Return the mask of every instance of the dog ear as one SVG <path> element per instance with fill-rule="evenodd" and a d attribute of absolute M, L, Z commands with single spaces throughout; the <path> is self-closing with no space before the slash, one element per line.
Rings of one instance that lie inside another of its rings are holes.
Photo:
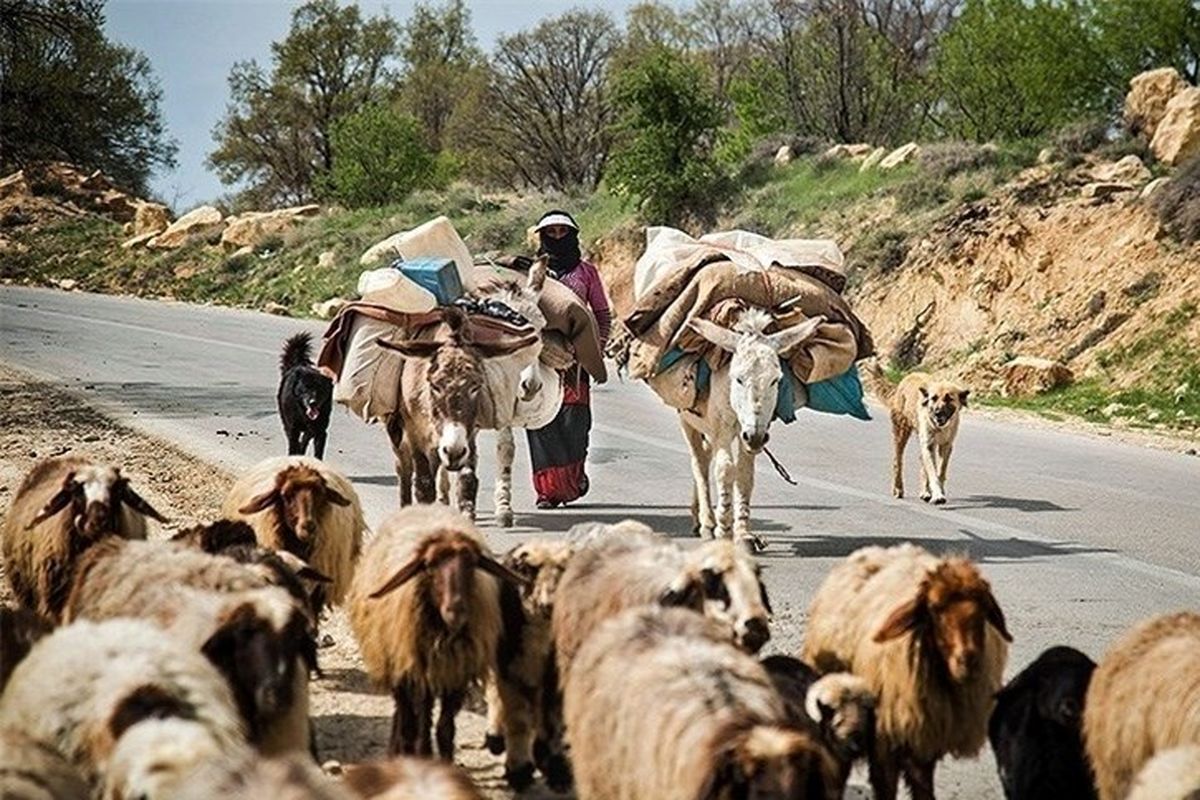
<path fill-rule="evenodd" d="M 968 397 L 970 394 L 970 389 L 964 389 L 959 392 L 959 399 L 961 407 L 967 407 L 968 403 Z"/>
<path fill-rule="evenodd" d="M 924 405 L 928 403 L 929 399 L 929 393 L 927 387 L 923 386 L 919 386 L 918 389 L 921 399 L 921 403 Z"/>

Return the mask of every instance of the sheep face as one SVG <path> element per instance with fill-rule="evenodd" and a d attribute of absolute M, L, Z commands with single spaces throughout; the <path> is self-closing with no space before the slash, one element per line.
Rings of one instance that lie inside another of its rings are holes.
<path fill-rule="evenodd" d="M 701 797 L 728 800 L 735 798 L 753 798 L 757 800 L 800 800 L 804 798 L 833 798 L 839 796 L 837 788 L 837 765 L 819 743 L 801 731 L 771 726 L 757 726 L 733 739 L 730 746 L 717 763 L 710 779 L 711 785 L 700 793 Z"/>
<path fill-rule="evenodd" d="M 943 560 L 923 580 L 915 597 L 896 608 L 874 636 L 876 643 L 890 641 L 912 631 L 929 638 L 939 654 L 948 675 L 953 682 L 961 684 L 972 677 L 981 663 L 986 643 L 986 625 L 992 625 L 1006 641 L 1012 641 L 1002 612 L 987 583 L 972 563 L 961 558 Z"/>
<path fill-rule="evenodd" d="M 320 472 L 311 467 L 302 464 L 288 466 L 277 473 L 274 488 L 257 496 L 239 509 L 239 513 L 251 515 L 275 507 L 286 527 L 285 538 L 288 550 L 303 558 L 311 557 L 312 537 L 317 532 L 317 521 L 327 504 L 348 506 L 350 501 L 328 485 Z"/>
<path fill-rule="evenodd" d="M 772 612 L 766 590 L 761 580 L 759 566 L 740 546 L 729 540 L 717 540 L 706 544 L 696 550 L 692 559 L 694 570 L 686 579 L 692 584 L 683 591 L 697 591 L 702 599 L 702 608 L 705 615 L 729 626 L 739 647 L 751 653 L 757 652 L 770 639 L 769 622 Z"/>
<path fill-rule="evenodd" d="M 504 563 L 528 582 L 522 596 L 527 612 L 540 619 L 548 620 L 552 614 L 554 595 L 573 550 L 567 542 L 535 541 L 523 544 L 510 551 L 504 559 Z"/>
<path fill-rule="evenodd" d="M 69 473 L 64 479 L 62 487 L 27 527 L 31 528 L 70 507 L 74 529 L 88 539 L 95 539 L 109 532 L 120 530 L 120 515 L 122 503 L 144 515 L 162 522 L 167 520 L 130 487 L 128 480 L 121 476 L 119 469 L 105 465 L 87 465 Z"/>
<path fill-rule="evenodd" d="M 1045 661 L 1058 666 L 1057 670 L 1046 669 L 1037 674 L 1036 704 L 1039 717 L 1075 731 L 1080 730 L 1082 724 L 1083 704 L 1095 665 L 1087 656 L 1069 648 L 1061 647 L 1052 649 L 1043 654 Z"/>
<path fill-rule="evenodd" d="M 444 531 L 426 537 L 417 548 L 412 558 L 405 564 L 379 589 L 369 596 L 376 599 L 400 587 L 418 575 L 426 575 L 429 596 L 441 620 L 448 630 L 455 632 L 461 630 L 468 620 L 469 600 L 474 594 L 475 569 L 480 569 L 504 580 L 508 580 L 519 586 L 525 586 L 525 580 L 484 552 L 476 540 L 458 531 Z"/>

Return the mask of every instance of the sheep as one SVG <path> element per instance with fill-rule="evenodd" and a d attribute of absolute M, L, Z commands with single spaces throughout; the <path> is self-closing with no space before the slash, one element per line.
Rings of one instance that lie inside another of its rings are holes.
<path fill-rule="evenodd" d="M 88 788 L 79 772 L 51 747 L 15 730 L 0 730 L 0 797 L 9 800 L 79 800 L 88 796 Z"/>
<path fill-rule="evenodd" d="M 517 790 L 525 789 L 533 780 L 535 758 L 552 789 L 567 789 L 570 784 L 569 767 L 563 754 L 553 749 L 563 739 L 560 727 L 561 713 L 551 627 L 551 616 L 555 591 L 573 551 L 572 544 L 561 540 L 534 539 L 517 546 L 503 556 L 503 563 L 529 582 L 522 592 L 506 582 L 501 587 L 501 605 L 504 627 L 499 646 L 495 679 L 488 681 L 488 749 L 496 755 L 506 751 L 505 778 Z"/>
<path fill-rule="evenodd" d="M 626 527 L 594 530 L 582 537 L 584 543 L 570 561 L 556 592 L 552 620 L 560 684 L 566 685 L 573 656 L 593 629 L 605 619 L 633 606 L 655 603 L 693 608 L 723 623 L 737 643 L 749 652 L 756 652 L 769 638 L 768 620 L 772 612 L 759 569 L 751 556 L 731 540 L 712 540 L 686 551 L 640 524 L 621 523 Z"/>
<path fill-rule="evenodd" d="M 597 627 L 580 649 L 565 688 L 566 735 L 572 751 L 578 800 L 609 800 L 765 797 L 822 799 L 839 797 L 837 764 L 813 735 L 788 724 L 786 708 L 760 663 L 728 642 L 725 627 L 688 609 L 646 606 L 612 617 Z"/>
<path fill-rule="evenodd" d="M 889 548 L 873 547 L 861 548 L 832 570 L 813 599 L 801 657 L 822 672 L 849 671 L 863 678 L 877 697 L 875 742 L 870 758 L 870 780 L 877 799 L 894 800 L 902 770 L 914 799 L 933 798 L 935 764 L 947 753 L 962 757 L 976 754 L 985 742 L 988 718 L 995 692 L 1000 688 L 1010 637 L 1000 606 L 976 566 L 967 557 L 937 557 L 910 543 Z"/>
<path fill-rule="evenodd" d="M 250 751 L 247 745 L 214 737 L 204 725 L 190 720 L 178 718 L 155 719 L 151 718 L 135 724 L 120 737 L 109 761 L 100 796 L 104 800 L 173 800 L 205 765 L 238 757 Z"/>
<path fill-rule="evenodd" d="M 1046 650 L 998 693 L 988 727 L 988 735 L 1006 797 L 1010 799 L 1049 800 L 1095 800 L 1096 796 L 1082 741 L 1082 718 L 1086 692 L 1096 665 L 1087 655 L 1071 647 L 1058 646 Z"/>
<path fill-rule="evenodd" d="M 244 756 L 210 762 L 192 774 L 190 780 L 176 793 L 169 796 L 172 800 L 268 800 L 354 800 L 354 796 L 338 782 L 326 775 L 309 759 L 297 757 L 262 759 L 250 753 Z"/>
<path fill-rule="evenodd" d="M 438 752 L 445 759 L 453 758 L 456 713 L 462 706 L 466 689 L 494 669 L 502 625 L 499 603 L 499 580 L 522 584 L 522 579 L 491 556 L 475 526 L 464 516 L 444 506 L 408 506 L 389 516 L 365 552 L 348 594 L 350 624 L 359 643 L 368 675 L 390 690 L 396 703 L 388 754 L 430 755 L 430 720 L 434 698 L 440 698 L 441 709 L 436 732 Z"/>
<path fill-rule="evenodd" d="M 1126 800 L 1200 800 L 1200 745 L 1189 745 L 1160 752 L 1144 764 L 1134 782 Z"/>
<path fill-rule="evenodd" d="M 340 766 L 335 771 L 345 786 L 357 797 L 367 800 L 482 800 L 482 796 L 470 779 L 462 770 L 443 762 L 411 757 L 397 757 L 386 761 Z"/>
<path fill-rule="evenodd" d="M 836 672 L 821 676 L 809 665 L 793 657 L 775 655 L 763 659 L 762 664 L 784 703 L 791 723 L 817 734 L 839 764 L 841 785 L 846 785 L 854 761 L 870 752 L 875 724 L 874 714 L 877 698 L 862 678 L 845 672 Z"/>
<path fill-rule="evenodd" d="M 251 740 L 264 754 L 273 755 L 303 749 L 309 745 L 308 696 L 309 673 L 316 670 L 315 628 L 306 603 L 278 587 L 268 585 L 265 578 L 244 565 L 168 543 L 132 543 L 112 539 L 91 549 L 82 559 L 68 603 L 66 618 L 99 620 L 130 616 L 152 621 L 204 655 L 228 680 Z M 196 575 L 219 573 L 232 588 L 206 584 Z"/>
<path fill-rule="evenodd" d="M 350 584 L 366 528 L 360 501 L 348 479 L 323 461 L 303 456 L 269 458 L 257 464 L 238 479 L 224 500 L 221 513 L 229 519 L 244 520 L 254 529 L 258 542 L 264 547 L 293 554 L 333 581 L 327 590 L 322 586 L 314 592 L 314 605 L 318 607 L 326 604 L 341 605 Z"/>
<path fill-rule="evenodd" d="M 1083 728 L 1086 748 L 1095 776 L 1100 800 L 1117 800 L 1124 798 L 1141 766 L 1159 751 L 1182 746 L 1200 744 L 1200 626 L 1200 613 L 1181 612 L 1152 618 L 1136 626 L 1108 651 L 1093 674 L 1086 697 Z"/>
<path fill-rule="evenodd" d="M 35 643 L 53 629 L 52 624 L 43 617 L 25 609 L 0 606 L 0 691 L 2 691 L 16 665 L 24 658 Z"/>
<path fill-rule="evenodd" d="M 124 732 L 146 718 L 181 717 L 205 726 L 214 738 L 231 749 L 246 739 L 232 694 L 223 678 L 207 660 L 145 621 L 123 619 L 100 622 L 78 621 L 60 628 L 38 642 L 16 669 L 0 698 L 0 728 L 15 728 L 57 749 L 92 786 L 105 771 L 114 746 Z"/>
<path fill-rule="evenodd" d="M 70 585 L 69 577 L 74 559 L 101 537 L 115 535 L 129 539 L 146 539 L 146 516 L 165 523 L 165 518 L 131 488 L 129 482 L 116 467 L 95 463 L 81 456 L 67 456 L 45 460 L 34 466 L 18 489 L 0 532 L 0 552 L 11 587 L 20 604 L 57 622 Z"/>

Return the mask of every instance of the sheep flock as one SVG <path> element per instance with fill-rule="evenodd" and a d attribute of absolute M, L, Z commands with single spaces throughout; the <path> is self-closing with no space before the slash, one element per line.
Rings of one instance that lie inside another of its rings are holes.
<path fill-rule="evenodd" d="M 1183 611 L 1146 620 L 1118 637 L 1097 660 L 1063 643 L 1018 668 L 1008 658 L 1015 631 L 981 565 L 960 554 L 935 554 L 913 544 L 864 547 L 835 564 L 812 594 L 800 647 L 792 653 L 773 649 L 772 609 L 755 556 L 727 539 L 682 544 L 634 520 L 585 526 L 495 551 L 467 515 L 439 505 L 404 505 L 369 530 L 351 481 L 328 464 L 302 455 L 271 459 L 245 472 L 210 517 L 168 538 L 160 515 L 119 467 L 74 454 L 37 463 L 17 490 L 0 527 L 0 557 L 17 605 L 0 607 L 0 798 L 147 800 L 178 798 L 389 798 L 479 800 L 484 795 L 455 761 L 459 712 L 477 696 L 488 708 L 485 744 L 518 794 L 541 782 L 552 792 L 585 800 L 829 800 L 844 797 L 852 771 L 864 775 L 874 798 L 934 798 L 936 769 L 947 758 L 977 758 L 989 744 L 1006 798 L 1195 800 L 1200 797 L 1200 613 Z M 321 624 L 334 609 L 346 614 L 366 673 L 393 705 L 388 742 L 371 762 L 320 763 L 308 700 L 320 672 Z"/>

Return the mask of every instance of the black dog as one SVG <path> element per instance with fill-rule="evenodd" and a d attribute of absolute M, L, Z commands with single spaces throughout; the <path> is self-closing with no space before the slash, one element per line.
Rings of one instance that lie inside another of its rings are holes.
<path fill-rule="evenodd" d="M 304 455 L 311 439 L 315 457 L 323 458 L 332 406 L 333 382 L 313 366 L 311 359 L 311 334 L 302 331 L 286 340 L 280 360 L 281 380 L 277 396 L 279 413 L 287 436 L 289 455 Z"/>

